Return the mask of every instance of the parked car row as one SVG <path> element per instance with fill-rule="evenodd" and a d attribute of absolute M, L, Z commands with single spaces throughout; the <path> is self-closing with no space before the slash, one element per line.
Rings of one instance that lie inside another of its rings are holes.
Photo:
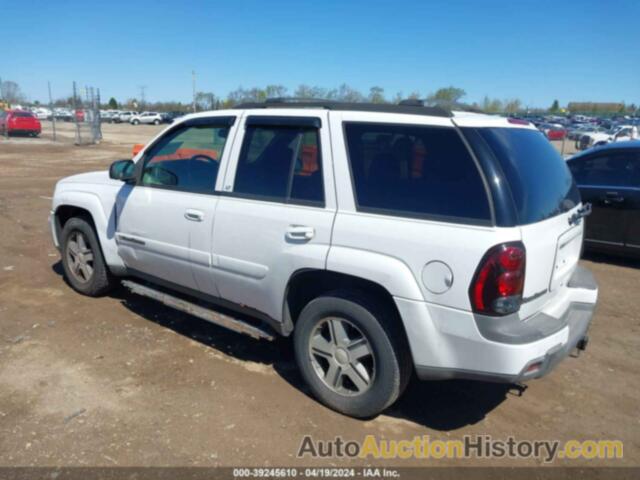
<path fill-rule="evenodd" d="M 142 124 L 154 124 L 171 123 L 176 119 L 184 115 L 184 112 L 155 112 L 147 111 L 141 112 L 133 111 L 111 110 L 100 110 L 100 117 L 101 121 L 111 123 L 130 123 L 135 125 Z M 81 122 L 94 117 L 82 108 L 75 109 L 62 107 L 50 108 L 37 106 L 29 107 L 16 106 L 13 110 L 29 112 L 38 120 L 52 120 L 65 121 L 70 122 L 76 120 Z"/>
<path fill-rule="evenodd" d="M 584 150 L 596 146 L 601 146 L 609 143 L 639 139 L 640 117 L 623 116 L 608 118 L 589 117 L 584 115 L 565 116 L 549 115 L 547 116 L 525 116 L 521 118 L 534 124 L 550 140 L 562 140 L 566 139 L 574 141 L 576 150 Z"/>
<path fill-rule="evenodd" d="M 145 124 L 153 124 L 158 125 L 164 123 L 171 123 L 176 119 L 184 115 L 184 112 L 158 112 L 146 111 L 142 112 L 130 111 L 106 110 L 100 112 L 102 121 L 105 121 L 111 123 L 129 123 L 134 125 Z"/>
<path fill-rule="evenodd" d="M 584 150 L 594 146 L 601 146 L 609 143 L 620 142 L 639 139 L 638 126 L 631 124 L 627 124 L 623 125 L 619 125 L 603 131 L 592 131 L 583 133 L 576 141 L 576 148 L 580 150 Z"/>

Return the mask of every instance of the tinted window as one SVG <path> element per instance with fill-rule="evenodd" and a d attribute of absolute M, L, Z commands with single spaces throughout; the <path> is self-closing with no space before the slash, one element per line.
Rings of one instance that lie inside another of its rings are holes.
<path fill-rule="evenodd" d="M 542 133 L 536 130 L 517 128 L 480 128 L 476 130 L 493 152 L 503 170 L 513 198 L 520 224 L 534 223 L 557 215 L 574 207 L 580 202 L 580 195 L 566 163 Z"/>
<path fill-rule="evenodd" d="M 34 116 L 32 113 L 28 112 L 15 112 L 11 115 L 14 117 L 23 118 L 33 118 Z"/>
<path fill-rule="evenodd" d="M 636 186 L 640 177 L 640 161 L 633 152 L 621 153 L 613 153 L 575 159 L 569 162 L 569 166 L 578 184 L 588 186 Z"/>
<path fill-rule="evenodd" d="M 321 160 L 317 129 L 311 128 L 259 126 L 249 126 L 246 130 L 241 154 L 239 160 L 235 179 L 234 192 L 258 197 L 270 200 L 320 204 L 324 202 Z"/>
<path fill-rule="evenodd" d="M 145 157 L 145 164 L 142 177 L 142 184 L 149 186 L 160 186 L 187 191 L 203 193 L 209 193 L 214 191 L 219 168 L 219 164 L 229 131 L 229 126 L 194 126 L 168 133 Z"/>
<path fill-rule="evenodd" d="M 425 216 L 483 223 L 492 220 L 485 188 L 477 167 L 456 131 L 452 128 L 362 123 L 345 123 L 345 130 L 349 157 L 358 208 L 411 216 Z"/>

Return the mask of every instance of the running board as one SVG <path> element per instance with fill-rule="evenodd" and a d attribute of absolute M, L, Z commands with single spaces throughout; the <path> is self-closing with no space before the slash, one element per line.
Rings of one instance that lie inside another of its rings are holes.
<path fill-rule="evenodd" d="M 129 280 L 125 280 L 121 283 L 133 293 L 156 300 L 170 307 L 236 332 L 248 335 L 256 339 L 274 340 L 274 336 L 267 331 L 240 320 L 168 294 L 141 284 Z"/>

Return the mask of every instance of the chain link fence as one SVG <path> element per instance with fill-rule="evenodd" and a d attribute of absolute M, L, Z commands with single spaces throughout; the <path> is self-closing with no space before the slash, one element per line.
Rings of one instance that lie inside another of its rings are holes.
<path fill-rule="evenodd" d="M 73 82 L 73 92 L 72 99 L 74 115 L 74 120 L 76 128 L 76 137 L 75 141 L 76 145 L 82 145 L 95 144 L 102 140 L 102 136 L 100 114 L 100 90 L 93 87 L 84 87 L 83 92 L 79 92 L 75 82 Z"/>

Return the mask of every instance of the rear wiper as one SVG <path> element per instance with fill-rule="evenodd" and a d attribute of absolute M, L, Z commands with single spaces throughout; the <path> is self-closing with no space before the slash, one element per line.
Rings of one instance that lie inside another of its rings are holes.
<path fill-rule="evenodd" d="M 586 203 L 582 207 L 569 217 L 568 221 L 569 225 L 576 225 L 580 223 L 581 219 L 591 214 L 592 210 L 592 206 L 591 203 Z"/>

